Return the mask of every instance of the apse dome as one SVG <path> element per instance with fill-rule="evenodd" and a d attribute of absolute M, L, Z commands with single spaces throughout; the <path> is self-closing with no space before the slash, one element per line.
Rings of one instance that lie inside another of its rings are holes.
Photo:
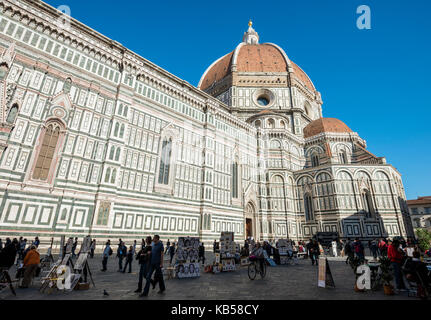
<path fill-rule="evenodd" d="M 353 132 L 345 123 L 338 119 L 334 118 L 320 118 L 311 122 L 305 127 L 303 131 L 304 135 L 304 138 L 312 137 L 322 133 L 351 133 Z"/>

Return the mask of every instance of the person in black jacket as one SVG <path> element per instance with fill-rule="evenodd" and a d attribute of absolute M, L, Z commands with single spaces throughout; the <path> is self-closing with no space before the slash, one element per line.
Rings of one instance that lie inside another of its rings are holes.
<path fill-rule="evenodd" d="M 126 255 L 126 262 L 123 270 L 122 273 L 125 273 L 127 266 L 129 266 L 129 270 L 128 273 L 131 273 L 132 268 L 133 256 L 133 246 L 131 246 L 130 245 L 129 250 Z"/>
<path fill-rule="evenodd" d="M 202 263 L 204 266 L 205 262 L 205 248 L 203 243 L 201 241 L 201 243 L 198 250 L 198 257 L 199 255 L 198 261 L 202 260 Z"/>
<path fill-rule="evenodd" d="M 0 268 L 8 269 L 14 264 L 17 252 L 18 239 L 14 239 L 11 243 L 9 238 L 9 242 L 7 241 L 5 246 L 0 253 Z"/>
<path fill-rule="evenodd" d="M 173 242 L 169 248 L 170 260 L 170 265 L 172 265 L 172 261 L 174 257 L 176 249 L 175 251 L 175 243 Z"/>
<path fill-rule="evenodd" d="M 136 293 L 140 293 L 142 292 L 142 288 L 143 278 L 146 277 L 149 267 L 152 246 L 151 248 L 152 237 L 148 236 L 145 241 L 146 245 L 137 253 L 136 258 L 139 262 L 140 268 L 139 276 L 138 289 L 134 292 Z"/>

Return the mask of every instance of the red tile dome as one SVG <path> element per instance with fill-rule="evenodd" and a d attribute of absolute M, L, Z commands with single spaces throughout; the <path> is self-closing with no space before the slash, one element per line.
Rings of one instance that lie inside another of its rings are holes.
<path fill-rule="evenodd" d="M 310 123 L 305 127 L 303 132 L 304 134 L 304 138 L 308 138 L 319 134 L 324 132 L 333 133 L 349 133 L 353 132 L 345 123 L 338 119 L 334 118 L 320 118 Z"/>

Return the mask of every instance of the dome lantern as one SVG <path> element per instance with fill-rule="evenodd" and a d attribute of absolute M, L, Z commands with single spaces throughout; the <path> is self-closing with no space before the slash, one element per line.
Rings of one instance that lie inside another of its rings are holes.
<path fill-rule="evenodd" d="M 259 37 L 258 33 L 252 28 L 253 23 L 250 19 L 248 26 L 249 25 L 247 32 L 245 32 L 243 38 L 243 42 L 247 44 L 259 44 Z"/>

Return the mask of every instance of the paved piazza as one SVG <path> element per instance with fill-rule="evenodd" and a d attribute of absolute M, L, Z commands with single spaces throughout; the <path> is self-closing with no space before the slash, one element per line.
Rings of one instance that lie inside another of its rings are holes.
<path fill-rule="evenodd" d="M 296 300 L 300 299 L 321 300 L 337 300 L 341 299 L 348 300 L 416 300 L 416 298 L 409 298 L 405 295 L 385 296 L 383 290 L 375 292 L 358 293 L 353 290 L 354 282 L 354 276 L 350 267 L 345 264 L 340 258 L 328 258 L 336 288 L 317 288 L 317 266 L 311 266 L 310 260 L 299 260 L 299 265 L 268 267 L 266 279 L 262 280 L 257 277 L 254 281 L 249 280 L 246 267 L 242 267 L 239 271 L 216 274 L 202 273 L 200 278 L 194 279 L 177 279 L 165 280 L 167 289 L 165 294 L 161 296 L 157 294 L 158 288 L 151 290 L 147 298 L 139 298 L 134 291 L 137 287 L 137 276 L 138 265 L 135 259 L 131 274 L 124 274 L 116 272 L 118 265 L 114 254 L 109 258 L 108 269 L 106 273 L 100 271 L 101 267 L 101 258 L 98 254 L 94 259 L 89 259 L 96 286 L 86 291 L 73 291 L 69 293 L 55 292 L 51 294 L 43 294 L 38 291 L 39 284 L 35 285 L 28 289 L 17 289 L 17 297 L 15 297 L 7 290 L 0 291 L 0 299 L 15 300 L 81 300 L 135 300 L 139 299 L 152 300 L 156 299 L 177 300 L 193 300 L 197 299 L 214 300 Z M 212 260 L 212 253 L 207 252 L 206 257 Z M 102 295 L 104 289 L 108 292 L 109 296 Z"/>

